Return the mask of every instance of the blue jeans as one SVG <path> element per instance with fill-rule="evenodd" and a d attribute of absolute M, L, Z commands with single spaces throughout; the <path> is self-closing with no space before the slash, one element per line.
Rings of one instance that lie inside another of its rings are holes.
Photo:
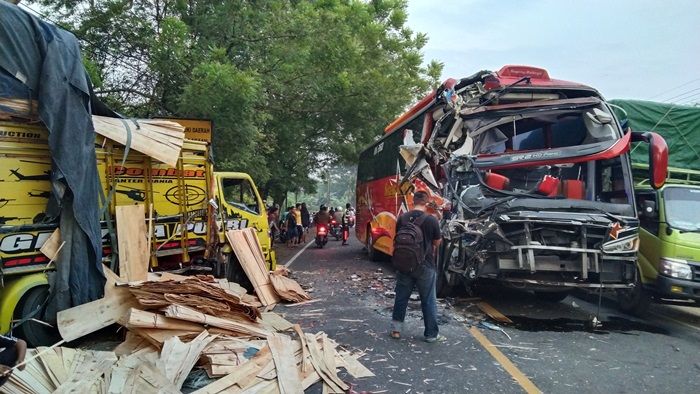
<path fill-rule="evenodd" d="M 395 300 L 392 317 L 392 331 L 402 331 L 407 308 L 410 296 L 416 286 L 420 296 L 421 306 L 425 328 L 424 335 L 427 338 L 435 338 L 438 334 L 436 288 L 436 268 L 423 264 L 417 271 L 411 274 L 405 274 L 397 271 L 395 293 Z"/>

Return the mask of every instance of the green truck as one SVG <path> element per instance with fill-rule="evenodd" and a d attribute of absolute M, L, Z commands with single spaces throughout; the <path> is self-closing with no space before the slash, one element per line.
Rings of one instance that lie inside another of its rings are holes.
<path fill-rule="evenodd" d="M 655 131 L 663 136 L 669 147 L 669 170 L 666 185 L 656 191 L 643 179 L 647 177 L 648 157 L 645 144 L 639 144 L 632 149 L 633 172 L 637 180 L 635 188 L 635 198 L 640 220 L 640 246 L 638 256 L 638 269 L 637 284 L 632 290 L 618 291 L 618 298 L 621 309 L 636 314 L 644 314 L 651 302 L 678 303 L 700 307 L 700 108 L 653 102 L 632 100 L 610 100 L 617 107 L 619 120 L 636 131 Z"/>

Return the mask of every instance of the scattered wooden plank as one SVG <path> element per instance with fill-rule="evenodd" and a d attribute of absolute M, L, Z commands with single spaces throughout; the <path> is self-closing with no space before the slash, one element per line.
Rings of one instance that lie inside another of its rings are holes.
<path fill-rule="evenodd" d="M 179 330 L 197 332 L 205 331 L 203 325 L 198 324 L 171 318 L 158 314 L 134 308 L 131 308 L 127 313 L 125 324 L 127 327 L 150 328 L 155 328 L 169 330 Z"/>
<path fill-rule="evenodd" d="M 232 230 L 227 231 L 226 235 L 229 242 L 232 247 L 237 258 L 248 278 L 251 282 L 263 306 L 277 303 L 281 300 L 275 291 L 274 291 L 262 252 L 258 252 L 259 242 L 253 228 L 252 229 Z"/>
<path fill-rule="evenodd" d="M 319 346 L 316 337 L 310 334 L 306 334 L 306 343 L 310 353 L 312 365 L 326 384 L 327 383 L 335 392 L 345 392 L 350 387 L 337 377 L 337 371 L 332 369 L 326 364 L 325 359 Z"/>
<path fill-rule="evenodd" d="M 270 277 L 271 282 L 275 290 L 280 297 L 285 300 L 295 302 L 302 302 L 312 299 L 301 287 L 296 281 L 285 276 L 279 275 L 272 273 Z"/>
<path fill-rule="evenodd" d="M 293 327 L 294 330 L 297 334 L 301 343 L 302 351 L 302 364 L 301 368 L 303 373 L 307 373 L 308 369 L 307 357 L 309 356 L 308 350 L 308 346 L 306 343 L 306 338 L 299 324 L 294 324 Z"/>
<path fill-rule="evenodd" d="M 284 304 L 286 308 L 287 307 L 292 307 L 301 306 L 317 302 L 321 301 L 321 299 L 317 299 L 314 299 L 307 301 L 297 303 L 289 304 Z"/>
<path fill-rule="evenodd" d="M 263 324 L 277 331 L 286 331 L 294 327 L 294 325 L 275 312 L 262 312 L 261 317 L 262 324 Z"/>
<path fill-rule="evenodd" d="M 158 365 L 165 373 L 165 375 L 178 389 L 181 388 L 187 376 L 199 358 L 201 353 L 208 344 L 217 337 L 208 334 L 207 330 L 203 332 L 187 344 L 183 343 L 178 337 L 172 337 L 166 340 L 161 351 Z"/>
<path fill-rule="evenodd" d="M 493 307 L 485 301 L 481 301 L 476 304 L 479 309 L 495 320 L 502 323 L 507 324 L 513 324 L 512 320 L 507 317 Z"/>
<path fill-rule="evenodd" d="M 349 374 L 355 378 L 375 377 L 374 373 L 358 361 L 356 357 L 347 352 L 342 352 L 339 356 L 342 361 L 340 366 L 344 367 Z"/>
<path fill-rule="evenodd" d="M 280 334 L 272 334 L 268 339 L 268 343 L 276 369 L 278 386 L 281 394 L 294 394 L 303 392 L 300 375 L 296 367 L 294 355 L 291 349 L 292 341 L 288 336 Z"/>
<path fill-rule="evenodd" d="M 221 328 L 227 330 L 264 338 L 270 335 L 271 331 L 264 329 L 259 323 L 244 322 L 240 322 L 205 314 L 194 309 L 178 305 L 171 305 L 165 308 L 165 312 L 166 316 L 174 318 L 208 325 Z"/>
<path fill-rule="evenodd" d="M 56 229 L 48 239 L 44 243 L 40 249 L 41 252 L 52 261 L 55 260 L 59 252 L 62 247 L 62 241 L 60 232 L 60 228 L 56 228 Z"/>
<path fill-rule="evenodd" d="M 250 375 L 256 376 L 257 372 L 273 358 L 268 347 L 266 346 L 247 362 L 243 364 L 234 372 L 194 392 L 193 394 L 213 394 L 221 392 L 232 392 L 231 388 Z"/>
<path fill-rule="evenodd" d="M 128 282 L 147 280 L 148 266 L 150 253 L 150 249 L 147 240 L 144 205 L 139 204 L 133 205 L 116 206 L 116 213 L 117 235 L 118 240 L 119 260 L 120 277 Z"/>
<path fill-rule="evenodd" d="M 115 286 L 118 277 L 106 267 L 104 268 L 107 279 L 105 287 L 105 296 L 104 298 L 58 312 L 57 317 L 57 324 L 59 332 L 65 341 L 71 341 L 101 329 L 117 322 L 123 317 L 130 308 L 138 306 L 138 302 L 133 297 L 128 288 Z"/>

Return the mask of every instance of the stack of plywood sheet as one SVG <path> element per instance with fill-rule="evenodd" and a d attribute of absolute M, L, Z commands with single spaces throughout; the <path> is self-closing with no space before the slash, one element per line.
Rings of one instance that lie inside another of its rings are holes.
<path fill-rule="evenodd" d="M 98 116 L 92 116 L 95 132 L 114 141 L 126 146 L 128 144 L 130 148 L 154 158 L 164 163 L 175 166 L 179 157 L 185 136 L 184 127 L 175 122 L 156 119 L 123 119 Z"/>
<path fill-rule="evenodd" d="M 34 349 L 29 352 L 25 371 L 16 370 L 2 389 L 2 393 L 69 392 L 122 393 L 176 393 L 181 389 L 187 375 L 195 368 L 203 369 L 211 378 L 221 378 L 196 391 L 202 393 L 235 392 L 266 392 L 299 393 L 318 381 L 323 383 L 325 392 L 343 392 L 350 387 L 336 376 L 340 366 L 357 378 L 372 376 L 370 372 L 357 361 L 357 357 L 336 349 L 336 344 L 323 333 L 305 334 L 298 324 L 293 324 L 274 312 L 262 312 L 244 301 L 245 290 L 237 284 L 207 276 L 189 277 L 171 274 L 148 274 L 148 280 L 127 283 L 106 268 L 108 280 L 105 298 L 64 311 L 59 314 L 59 328 L 64 338 L 75 339 L 104 327 L 117 321 L 128 329 L 125 340 L 111 352 L 97 352 L 58 347 Z"/>

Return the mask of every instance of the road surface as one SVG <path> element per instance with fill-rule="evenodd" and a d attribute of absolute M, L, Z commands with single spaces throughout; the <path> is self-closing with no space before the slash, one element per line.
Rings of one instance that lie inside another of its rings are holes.
<path fill-rule="evenodd" d="M 277 306 L 274 310 L 309 331 L 324 331 L 345 348 L 364 353 L 361 361 L 377 375 L 371 378 L 355 379 L 341 372 L 341 377 L 354 384 L 354 390 L 393 393 L 529 392 L 562 393 L 685 393 L 700 392 L 700 316 L 695 309 L 655 305 L 647 319 L 638 319 L 617 311 L 613 302 L 603 298 L 598 312 L 598 297 L 582 294 L 571 296 L 558 303 L 546 303 L 525 292 L 488 288 L 481 290 L 478 296 L 447 299 L 439 302 L 440 331 L 449 339 L 444 343 L 429 344 L 422 341 L 423 327 L 418 299 L 410 303 L 403 339 L 395 340 L 387 336 L 393 301 L 394 272 L 389 262 L 369 262 L 358 241 L 351 237 L 348 247 L 331 240 L 323 250 L 311 245 L 306 250 L 278 248 L 280 264 L 291 261 L 292 274 L 302 285 L 311 287 L 311 296 L 319 301 L 301 306 Z M 501 324 L 486 316 L 475 304 L 484 301 L 511 319 L 513 324 Z M 593 331 L 590 322 L 596 313 L 603 326 Z M 480 321 L 498 325 L 503 331 L 486 329 Z M 318 384 L 307 391 L 321 393 Z"/>

